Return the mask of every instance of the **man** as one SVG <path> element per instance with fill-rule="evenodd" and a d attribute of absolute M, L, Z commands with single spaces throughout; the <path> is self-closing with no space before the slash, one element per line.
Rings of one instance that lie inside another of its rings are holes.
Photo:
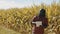
<path fill-rule="evenodd" d="M 44 27 L 45 29 L 48 25 L 48 19 L 46 17 L 46 11 L 43 9 L 41 9 L 39 16 L 37 16 L 33 19 L 32 24 L 32 25 L 36 24 L 36 25 L 32 27 L 34 27 L 34 31 L 33 34 L 44 34 Z"/>

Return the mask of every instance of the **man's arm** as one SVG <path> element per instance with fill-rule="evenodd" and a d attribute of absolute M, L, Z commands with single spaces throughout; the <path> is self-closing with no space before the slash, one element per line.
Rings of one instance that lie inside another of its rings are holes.
<path fill-rule="evenodd" d="M 47 18 L 43 20 L 45 21 L 42 23 L 42 25 L 45 29 L 48 25 L 48 19 Z"/>

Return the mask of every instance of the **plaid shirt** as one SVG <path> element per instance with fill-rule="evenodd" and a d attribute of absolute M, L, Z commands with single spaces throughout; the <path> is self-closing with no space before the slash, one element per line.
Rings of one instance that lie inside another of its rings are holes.
<path fill-rule="evenodd" d="M 35 34 L 44 34 L 44 27 L 45 29 L 48 25 L 48 19 L 44 17 L 35 17 L 33 20 L 33 22 L 40 21 L 42 21 L 42 26 L 36 27 L 35 26 L 34 33 Z"/>

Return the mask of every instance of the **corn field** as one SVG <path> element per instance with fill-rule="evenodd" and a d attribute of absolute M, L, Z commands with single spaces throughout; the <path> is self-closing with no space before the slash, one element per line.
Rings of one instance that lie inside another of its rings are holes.
<path fill-rule="evenodd" d="M 28 7 L 24 8 L 13 8 L 5 10 L 4 9 L 0 9 L 0 25 L 5 27 L 9 29 L 11 29 L 22 34 L 31 34 L 32 29 L 30 28 L 32 28 L 31 23 L 32 20 L 35 15 L 36 17 L 39 13 L 39 10 L 43 8 L 46 10 L 46 17 L 48 18 L 49 24 L 48 22 L 49 26 L 45 29 L 45 33 L 43 34 L 60 34 L 60 11 L 59 13 L 60 9 L 60 5 L 56 4 L 47 5 L 43 4 L 42 5 L 36 6 L 35 5 L 29 8 Z"/>

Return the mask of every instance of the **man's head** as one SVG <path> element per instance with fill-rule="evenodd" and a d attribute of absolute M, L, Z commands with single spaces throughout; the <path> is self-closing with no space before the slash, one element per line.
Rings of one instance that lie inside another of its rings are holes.
<path fill-rule="evenodd" d="M 40 12 L 39 17 L 45 17 L 45 13 L 46 13 L 45 9 L 41 9 Z"/>

